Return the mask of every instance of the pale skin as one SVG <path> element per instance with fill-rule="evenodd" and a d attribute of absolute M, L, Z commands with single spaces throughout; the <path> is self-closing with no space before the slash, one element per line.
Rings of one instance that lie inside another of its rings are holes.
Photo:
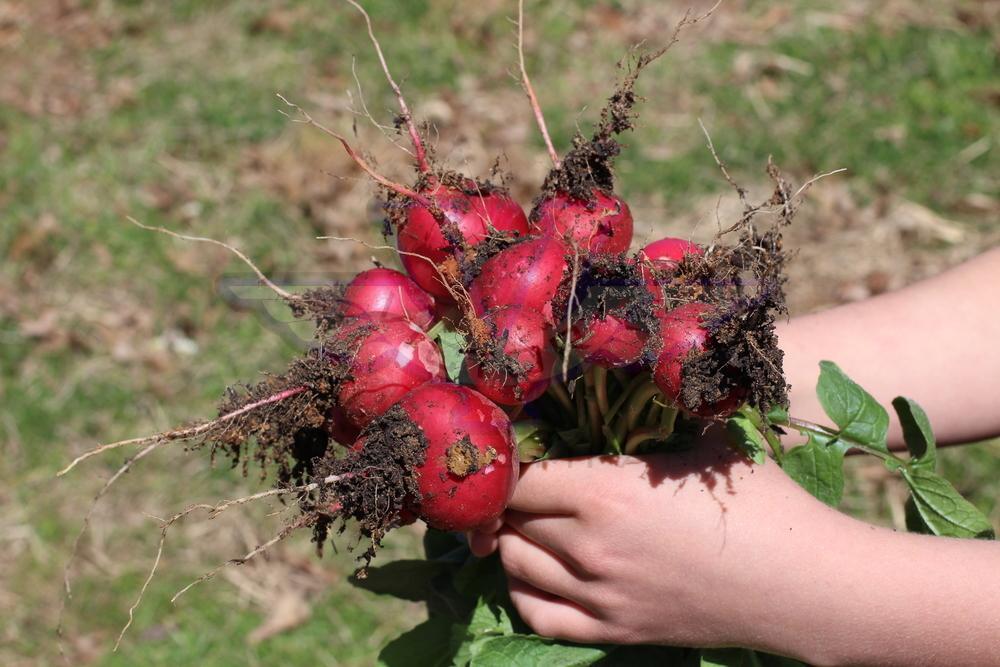
<path fill-rule="evenodd" d="M 561 460 L 528 465 L 503 520 L 470 537 L 473 552 L 483 556 L 499 548 L 515 607 L 537 633 L 582 642 L 643 643 L 700 646 L 744 646 L 794 657 L 815 664 L 997 664 L 1000 652 L 1000 544 L 898 533 L 847 517 L 809 496 L 772 462 L 755 467 L 726 447 L 715 428 L 697 449 L 669 455 Z M 790 413 L 806 420 L 826 422 L 813 392 L 820 359 L 832 359 L 884 404 L 903 392 L 923 405 L 942 443 L 964 442 L 1000 434 L 1000 395 L 995 386 L 1000 369 L 1000 248 L 948 272 L 891 294 L 796 319 L 778 328 L 792 390 Z M 895 422 L 890 444 L 902 446 Z"/>

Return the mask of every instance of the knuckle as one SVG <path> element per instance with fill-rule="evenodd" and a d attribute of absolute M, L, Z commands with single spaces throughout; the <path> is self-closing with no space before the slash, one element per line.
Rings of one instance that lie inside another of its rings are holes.
<path fill-rule="evenodd" d="M 580 573 L 591 578 L 599 578 L 609 571 L 611 559 L 611 551 L 596 538 L 579 544 L 574 550 L 574 555 L 575 564 Z"/>

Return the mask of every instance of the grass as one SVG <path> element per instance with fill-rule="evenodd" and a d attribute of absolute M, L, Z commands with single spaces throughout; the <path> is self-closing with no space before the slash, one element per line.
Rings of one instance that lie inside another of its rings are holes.
<path fill-rule="evenodd" d="M 317 0 L 278 3 L 267 9 L 248 0 L 163 2 L 84 2 L 75 22 L 39 11 L 29 22 L 0 79 L 0 505 L 6 508 L 0 522 L 0 663 L 14 665 L 57 663 L 53 629 L 60 598 L 61 568 L 88 500 L 121 459 L 110 455 L 56 484 L 51 476 L 72 454 L 96 443 L 156 430 L 209 413 L 226 384 L 281 367 L 297 350 L 279 315 L 264 317 L 260 291 L 236 306 L 223 299 L 225 280 L 246 275 L 242 267 L 205 247 L 185 245 L 123 223 L 124 214 L 189 233 L 233 240 L 273 276 L 353 271 L 368 253 L 338 254 L 312 240 L 318 234 L 370 229 L 366 185 L 322 176 L 323 169 L 354 177 L 330 146 L 276 112 L 279 91 L 340 128 L 350 127 L 344 91 L 353 86 L 352 57 L 370 109 L 387 122 L 393 105 L 355 13 Z M 753 175 L 771 152 L 797 178 L 845 165 L 858 198 L 892 195 L 919 202 L 972 228 L 985 227 L 991 214 L 962 208 L 969 196 L 988 194 L 999 169 L 994 37 L 985 27 L 955 27 L 949 16 L 919 23 L 861 18 L 840 29 L 813 25 L 824 3 L 800 2 L 787 23 L 758 30 L 768 3 L 754 3 L 719 30 L 694 30 L 665 60 L 645 73 L 641 124 L 620 162 L 621 189 L 643 210 L 681 212 L 723 187 L 695 122 L 701 115 L 734 173 Z M 164 516 L 195 500 L 232 497 L 258 488 L 224 466 L 207 471 L 202 457 L 172 450 L 160 453 L 125 478 L 97 512 L 67 616 L 67 648 L 74 662 L 102 664 L 368 664 L 381 641 L 418 620 L 419 608 L 362 594 L 343 583 L 354 561 L 344 553 L 320 561 L 332 581 L 307 595 L 313 612 L 305 623 L 255 646 L 244 641 L 286 591 L 277 588 L 256 599 L 232 580 L 205 583 L 175 606 L 167 601 L 175 589 L 256 540 L 266 539 L 281 522 L 263 507 L 178 528 L 121 653 L 108 652 L 155 553 L 156 524 L 145 515 Z M 531 174 L 545 158 L 515 85 L 510 2 L 463 8 L 432 2 L 381 2 L 367 2 L 390 61 L 416 104 L 433 100 L 449 106 L 451 120 L 440 122 L 440 152 L 471 137 L 485 137 L 486 152 L 508 151 L 512 171 Z M 622 1 L 530 5 L 529 62 L 558 146 L 566 146 L 576 125 L 586 128 L 615 77 L 614 63 L 644 27 L 665 19 L 657 11 Z M 995 443 L 944 453 L 944 468 L 973 501 L 997 517 L 998 450 Z M 379 134 L 359 120 L 360 142 L 378 152 L 390 173 L 406 173 Z M 254 578 L 310 558 L 304 538 L 279 551 Z M 885 521 L 890 516 L 880 493 L 859 497 L 856 512 Z M 416 535 L 396 537 L 389 557 L 413 553 Z"/>

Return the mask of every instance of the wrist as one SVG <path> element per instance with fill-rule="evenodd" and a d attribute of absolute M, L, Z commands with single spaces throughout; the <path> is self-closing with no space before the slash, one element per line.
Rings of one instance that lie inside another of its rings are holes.
<path fill-rule="evenodd" d="M 781 502 L 766 502 L 766 508 L 782 507 L 783 511 L 759 517 L 755 525 L 748 526 L 748 543 L 742 549 L 741 563 L 734 572 L 738 581 L 732 588 L 732 610 L 726 643 L 791 657 L 813 664 L 841 664 L 840 638 L 825 633 L 828 614 L 836 617 L 855 613 L 855 609 L 836 609 L 844 600 L 850 577 L 864 567 L 860 563 L 849 561 L 856 547 L 864 551 L 857 541 L 868 537 L 857 532 L 857 527 L 871 528 L 823 504 L 797 487 L 783 489 Z M 857 618 L 865 617 L 862 610 Z"/>

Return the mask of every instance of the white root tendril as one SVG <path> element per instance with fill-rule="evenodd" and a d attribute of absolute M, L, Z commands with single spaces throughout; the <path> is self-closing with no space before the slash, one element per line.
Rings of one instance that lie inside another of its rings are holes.
<path fill-rule="evenodd" d="M 102 445 L 92 449 L 78 456 L 68 465 L 57 473 L 57 477 L 62 477 L 83 461 L 107 451 L 131 445 L 149 443 L 162 444 L 169 441 L 178 440 L 188 440 L 199 436 L 210 431 L 215 427 L 261 407 L 275 403 L 305 392 L 308 388 L 304 386 L 300 386 L 284 390 L 266 398 L 249 404 L 210 421 L 185 429 L 177 429 L 149 436 L 124 440 Z"/>
<path fill-rule="evenodd" d="M 221 247 L 233 253 L 247 265 L 257 276 L 261 282 L 285 300 L 294 301 L 302 298 L 285 290 L 274 283 L 242 252 L 233 246 L 218 240 L 210 238 L 186 235 L 161 227 L 147 225 L 130 216 L 126 216 L 128 221 L 139 228 L 164 234 L 186 241 L 208 243 Z"/>
<path fill-rule="evenodd" d="M 518 5 L 517 34 L 517 48 L 521 78 L 521 83 L 529 100 L 530 105 L 534 115 L 536 123 L 542 136 L 554 168 L 558 169 L 561 165 L 560 159 L 551 139 L 540 105 L 526 69 L 523 45 L 523 0 L 519 0 Z"/>
<path fill-rule="evenodd" d="M 245 504 L 268 497 L 297 493 L 304 494 L 315 490 L 322 486 L 335 483 L 342 477 L 337 475 L 331 475 L 320 481 L 286 488 L 277 488 L 243 497 L 224 501 L 215 505 L 202 503 L 193 505 L 167 519 L 161 521 L 161 531 L 154 562 L 141 587 L 136 599 L 128 610 L 128 619 L 121 630 L 112 650 L 117 651 L 124 637 L 134 620 L 134 613 L 139 606 L 156 572 L 161 560 L 168 531 L 171 526 L 188 515 L 199 510 L 207 511 L 209 520 L 213 519 L 229 508 Z M 284 529 L 279 537 L 259 546 L 242 558 L 230 560 L 190 584 L 172 598 L 172 602 L 189 588 L 212 576 L 228 564 L 243 563 L 262 552 L 291 532 L 283 535 Z"/>
<path fill-rule="evenodd" d="M 350 158 L 371 178 L 382 186 L 403 196 L 410 198 L 431 210 L 435 210 L 435 205 L 428 198 L 412 189 L 390 180 L 376 171 L 352 146 L 348 140 L 341 134 L 316 121 L 310 114 L 297 104 L 291 102 L 278 92 L 276 95 L 281 101 L 298 114 L 298 118 L 293 117 L 283 110 L 278 110 L 293 122 L 310 125 L 339 141 Z"/>
<path fill-rule="evenodd" d="M 214 577 L 220 571 L 230 565 L 241 565 L 261 554 L 299 529 L 308 525 L 314 521 L 312 517 L 303 515 L 297 520 L 283 528 L 277 535 L 253 549 L 242 557 L 234 558 L 223 563 L 206 573 L 179 590 L 171 597 L 170 602 L 175 603 L 183 595 L 195 586 Z"/>
<path fill-rule="evenodd" d="M 576 297 L 576 286 L 579 274 L 580 253 L 576 242 L 572 241 L 574 256 L 573 268 L 570 287 L 567 304 L 566 327 L 566 337 L 562 367 L 562 372 L 563 382 L 567 382 L 568 371 L 572 346 L 572 322 L 573 304 Z"/>
<path fill-rule="evenodd" d="M 390 73 L 388 66 L 379 42 L 375 36 L 369 14 L 361 5 L 354 0 L 345 0 L 362 14 L 366 23 L 367 31 L 387 80 L 395 95 L 400 109 L 400 113 L 407 127 L 414 150 L 418 169 L 422 174 L 431 171 L 426 156 L 426 151 L 407 104 L 400 88 Z"/>
<path fill-rule="evenodd" d="M 72 544 L 69 556 L 63 570 L 63 582 L 64 590 L 58 615 L 56 631 L 60 654 L 66 657 L 62 644 L 63 632 L 63 622 L 68 603 L 72 598 L 72 588 L 70 578 L 70 573 L 77 557 L 82 540 L 89 528 L 91 520 L 99 502 L 117 480 L 131 469 L 132 465 L 146 456 L 162 444 L 162 441 L 154 441 L 127 460 L 118 469 L 105 483 L 93 498 L 87 512 L 84 517 L 81 527 Z"/>

